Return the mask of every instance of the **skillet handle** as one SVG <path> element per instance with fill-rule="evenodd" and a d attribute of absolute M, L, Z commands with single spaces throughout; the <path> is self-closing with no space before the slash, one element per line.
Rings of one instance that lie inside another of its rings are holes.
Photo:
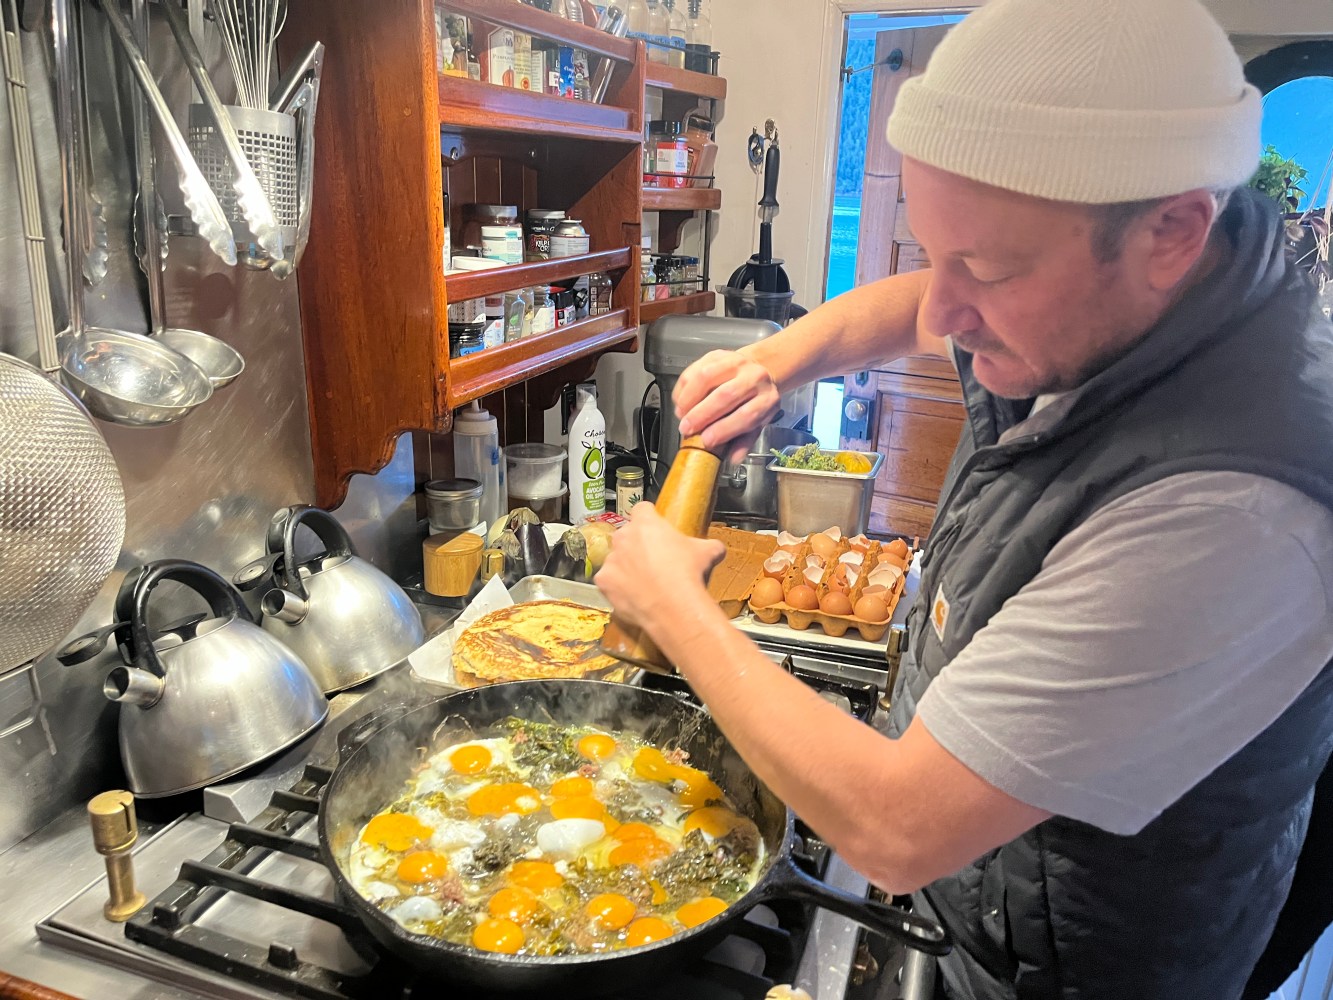
<path fill-rule="evenodd" d="M 401 700 L 390 703 L 368 713 L 346 727 L 339 733 L 337 743 L 339 761 L 344 760 L 357 750 L 375 734 L 400 718 L 424 704 L 422 701 Z"/>
<path fill-rule="evenodd" d="M 949 954 L 953 945 L 946 929 L 938 922 L 890 905 L 864 899 L 831 888 L 801 871 L 789 857 L 778 863 L 770 874 L 771 882 L 766 888 L 765 897 L 775 899 L 790 899 L 810 903 L 855 921 L 875 933 L 903 941 L 912 949 L 937 957 Z"/>

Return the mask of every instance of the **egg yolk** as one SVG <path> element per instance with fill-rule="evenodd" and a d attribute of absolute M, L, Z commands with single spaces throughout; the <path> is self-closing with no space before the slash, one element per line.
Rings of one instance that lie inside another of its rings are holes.
<path fill-rule="evenodd" d="M 520 951 L 525 942 L 524 932 L 518 924 L 509 919 L 492 918 L 479 923 L 473 933 L 473 945 L 481 950 L 505 954 L 515 954 Z"/>
<path fill-rule="evenodd" d="M 673 777 L 684 784 L 685 788 L 678 794 L 682 804 L 695 807 L 705 805 L 709 802 L 723 798 L 723 793 L 719 786 L 709 778 L 705 772 L 685 765 L 675 765 Z"/>
<path fill-rule="evenodd" d="M 416 884 L 439 880 L 449 873 L 448 859 L 432 851 L 417 851 L 407 855 L 400 863 L 397 869 L 398 878 L 405 882 Z"/>
<path fill-rule="evenodd" d="M 537 790 L 525 784 L 512 782 L 484 786 L 476 791 L 468 798 L 467 805 L 470 813 L 474 815 L 499 815 L 512 813 L 522 815 L 527 815 L 538 811 L 542 805 L 540 794 Z"/>
<path fill-rule="evenodd" d="M 552 863 L 540 861 L 518 861 L 511 867 L 506 879 L 510 885 L 521 887 L 537 893 L 558 888 L 564 884 L 564 880 Z"/>
<path fill-rule="evenodd" d="M 514 887 L 505 887 L 497 891 L 488 902 L 488 913 L 495 918 L 508 920 L 520 925 L 526 924 L 531 921 L 537 912 L 538 904 L 533 892 L 527 889 Z"/>
<path fill-rule="evenodd" d="M 651 903 L 656 906 L 661 905 L 667 901 L 669 897 L 663 886 L 655 878 L 648 881 L 652 891 Z"/>
<path fill-rule="evenodd" d="M 684 905 L 679 908 L 676 915 L 681 924 L 688 928 L 697 926 L 724 912 L 727 908 L 727 904 L 722 900 L 716 897 L 709 896 L 698 899 Z"/>
<path fill-rule="evenodd" d="M 593 897 L 585 907 L 585 912 L 591 919 L 593 924 L 603 930 L 615 931 L 625 927 L 634 919 L 636 908 L 632 902 L 621 894 L 605 893 Z"/>
<path fill-rule="evenodd" d="M 418 842 L 428 840 L 433 832 L 432 828 L 426 826 L 412 816 L 402 813 L 385 813 L 376 816 L 368 823 L 361 836 L 362 843 L 378 845 L 390 851 L 398 852 L 407 851 Z"/>
<path fill-rule="evenodd" d="M 572 775 L 561 779 L 552 784 L 550 791 L 552 795 L 561 798 L 584 797 L 592 797 L 594 790 L 594 784 L 591 779 L 577 775 Z"/>
<path fill-rule="evenodd" d="M 630 864 L 645 867 L 663 859 L 673 853 L 672 847 L 656 836 L 631 839 L 622 843 L 610 852 L 608 859 L 612 866 Z"/>
<path fill-rule="evenodd" d="M 673 928 L 663 919 L 656 917 L 645 917 L 633 921 L 627 928 L 624 940 L 626 945 L 631 947 L 644 945 L 670 937 L 674 932 Z"/>
<path fill-rule="evenodd" d="M 592 761 L 601 761 L 606 759 L 614 753 L 616 748 L 616 741 L 609 735 L 594 733 L 581 737 L 576 744 L 576 748 L 579 754 Z"/>
<path fill-rule="evenodd" d="M 643 823 L 631 822 L 619 826 L 614 833 L 614 838 L 622 842 L 635 839 L 649 837 L 656 837 L 656 832 L 649 826 Z"/>
<path fill-rule="evenodd" d="M 492 754 L 485 746 L 464 746 L 454 751 L 449 757 L 449 763 L 453 770 L 463 775 L 474 775 L 484 771 L 490 767 L 493 759 Z"/>
<path fill-rule="evenodd" d="M 732 811 L 722 807 L 705 807 L 694 810 L 688 816 L 683 827 L 685 834 L 697 829 L 716 839 L 724 836 L 736 827 L 740 821 L 740 817 Z"/>
<path fill-rule="evenodd" d="M 632 764 L 634 772 L 641 777 L 651 781 L 666 782 L 674 780 L 673 767 L 660 750 L 653 747 L 643 747 L 636 752 Z"/>
<path fill-rule="evenodd" d="M 551 815 L 556 819 L 582 819 L 601 820 L 605 814 L 605 808 L 602 803 L 591 797 L 585 796 L 556 799 L 550 806 Z"/>

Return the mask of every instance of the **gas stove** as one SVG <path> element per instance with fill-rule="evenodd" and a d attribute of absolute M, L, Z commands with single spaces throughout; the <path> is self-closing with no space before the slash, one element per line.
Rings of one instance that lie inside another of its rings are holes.
<path fill-rule="evenodd" d="M 338 732 L 359 717 L 403 696 L 400 682 L 372 684 L 351 709 L 337 711 L 321 735 L 260 774 L 210 792 L 203 811 L 182 816 L 142 843 L 133 856 L 139 885 L 150 897 L 148 905 L 125 926 L 102 919 L 107 885 L 100 879 L 37 925 L 39 938 L 202 996 L 228 998 L 307 997 L 313 1000 L 412 1000 L 439 995 L 439 982 L 420 983 L 412 971 L 369 939 L 354 912 L 337 899 L 331 877 L 319 859 L 316 827 L 320 792 L 329 777 Z M 867 993 L 855 985 L 875 963 L 856 924 L 830 913 L 794 906 L 754 908 L 736 932 L 695 965 L 683 968 L 669 981 L 638 988 L 633 995 L 649 1000 L 684 997 L 700 1000 L 762 1000 L 775 984 L 793 983 L 817 1000 L 898 996 L 888 971 L 903 955 L 877 956 L 888 991 Z M 785 651 L 769 650 L 768 654 L 864 722 L 874 721 L 880 692 L 874 686 L 825 674 L 815 662 L 794 663 Z M 864 896 L 869 885 L 804 828 L 798 860 L 807 871 L 838 888 Z M 692 698 L 684 683 L 654 678 L 649 683 Z"/>

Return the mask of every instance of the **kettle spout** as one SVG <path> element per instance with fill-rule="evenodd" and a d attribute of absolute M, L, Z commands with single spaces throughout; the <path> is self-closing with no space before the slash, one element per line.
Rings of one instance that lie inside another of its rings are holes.
<path fill-rule="evenodd" d="M 289 624 L 297 624 L 305 619 L 309 611 L 309 605 L 307 601 L 287 591 L 279 589 L 272 589 L 262 598 L 261 607 L 265 615 Z"/>
<path fill-rule="evenodd" d="M 148 708 L 154 705 L 161 699 L 164 688 L 164 680 L 155 674 L 143 669 L 117 665 L 107 676 L 103 685 L 103 692 L 109 700 L 137 705 L 143 708 Z"/>

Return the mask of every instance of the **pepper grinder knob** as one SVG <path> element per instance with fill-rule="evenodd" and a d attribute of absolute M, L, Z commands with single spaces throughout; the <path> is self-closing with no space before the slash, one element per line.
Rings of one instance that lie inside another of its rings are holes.
<path fill-rule="evenodd" d="M 92 829 L 95 849 L 104 856 L 110 897 L 103 910 L 106 919 L 118 923 L 127 921 L 146 905 L 146 897 L 136 889 L 131 851 L 138 838 L 137 822 L 133 796 L 130 792 L 117 790 L 99 794 L 89 801 L 87 808 Z"/>

